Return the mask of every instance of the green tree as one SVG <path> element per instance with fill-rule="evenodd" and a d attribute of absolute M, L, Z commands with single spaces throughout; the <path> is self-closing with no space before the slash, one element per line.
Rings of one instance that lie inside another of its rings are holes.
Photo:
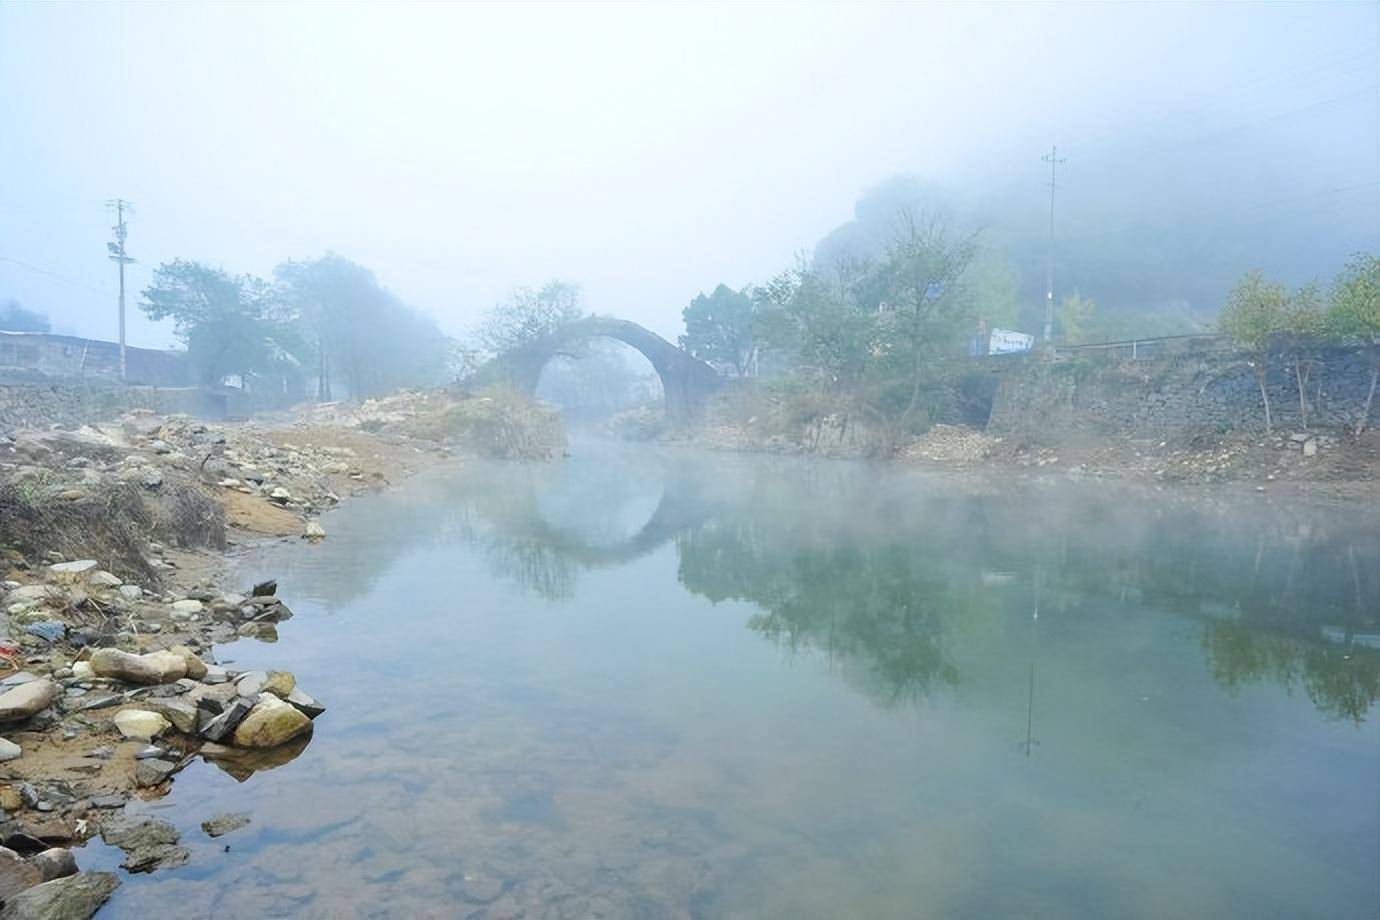
<path fill-rule="evenodd" d="M 529 343 L 587 315 L 582 305 L 579 286 L 553 278 L 539 289 L 518 287 L 508 299 L 496 305 L 488 312 L 478 331 L 478 340 L 481 346 L 494 355 L 506 353 Z"/>
<path fill-rule="evenodd" d="M 732 365 L 740 378 L 746 375 L 756 348 L 756 303 L 748 291 L 736 291 L 720 283 L 709 296 L 699 293 L 682 312 L 686 333 L 679 338 L 680 346 L 702 360 Z"/>
<path fill-rule="evenodd" d="M 141 308 L 152 320 L 173 319 L 175 335 L 187 345 L 189 360 L 204 385 L 217 385 L 228 375 L 239 375 L 247 389 L 256 374 L 294 372 L 299 363 L 293 349 L 300 343 L 292 321 L 268 282 L 250 275 L 235 275 L 195 262 L 178 259 L 157 267 L 151 285 L 144 290 Z"/>
<path fill-rule="evenodd" d="M 15 332 L 29 332 L 46 333 L 50 331 L 51 325 L 47 316 L 39 312 L 25 308 L 15 299 L 9 297 L 0 307 L 0 330 Z"/>
<path fill-rule="evenodd" d="M 758 313 L 761 343 L 790 355 L 797 375 L 811 385 L 836 395 L 858 386 L 878 353 L 880 328 L 876 302 L 870 291 L 874 270 L 865 262 L 846 272 L 831 272 L 829 277 L 802 264 L 752 290 Z"/>
<path fill-rule="evenodd" d="M 1370 359 L 1370 381 L 1366 397 L 1358 413 L 1354 426 L 1354 433 L 1358 438 L 1365 430 L 1380 373 L 1380 258 L 1369 254 L 1359 253 L 1354 255 L 1337 278 L 1331 290 L 1326 320 L 1329 332 L 1340 340 L 1362 345 L 1366 348 Z"/>
<path fill-rule="evenodd" d="M 1301 428 L 1307 431 L 1309 419 L 1309 402 L 1307 398 L 1308 379 L 1315 364 L 1316 347 L 1326 328 L 1321 294 L 1316 285 L 1306 285 L 1290 295 L 1280 330 L 1284 353 L 1295 378 L 1299 399 Z"/>
<path fill-rule="evenodd" d="M 1268 393 L 1268 374 L 1270 350 L 1274 337 L 1284 329 L 1289 311 L 1289 294 L 1283 285 L 1265 280 L 1261 272 L 1253 271 L 1245 276 L 1231 291 L 1218 317 L 1218 330 L 1233 339 L 1252 353 L 1252 365 L 1262 397 L 1267 432 L 1272 430 L 1271 410 Z"/>
<path fill-rule="evenodd" d="M 333 381 L 341 381 L 354 399 L 380 394 L 400 387 L 433 385 L 445 379 L 450 345 L 431 319 L 406 305 L 380 284 L 373 272 L 333 252 L 317 259 L 285 262 L 274 269 L 280 295 L 295 315 L 301 336 L 308 346 L 305 350 L 316 369 L 318 399 L 333 399 Z"/>
<path fill-rule="evenodd" d="M 1065 295 L 1056 312 L 1056 325 L 1063 343 L 1070 345 L 1082 344 L 1090 340 L 1095 318 L 1096 302 L 1090 298 L 1084 298 L 1076 291 L 1071 295 Z"/>
<path fill-rule="evenodd" d="M 977 235 L 955 231 L 946 219 L 935 215 L 919 216 L 907 213 L 880 269 L 885 282 L 886 300 L 880 316 L 887 364 L 906 384 L 909 391 L 893 423 L 898 430 L 905 430 L 917 405 L 929 371 L 956 350 L 956 344 L 975 326 L 976 308 L 966 274 L 978 250 Z"/>

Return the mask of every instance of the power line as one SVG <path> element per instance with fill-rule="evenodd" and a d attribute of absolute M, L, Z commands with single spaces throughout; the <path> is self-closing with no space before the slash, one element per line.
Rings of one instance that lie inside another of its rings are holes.
<path fill-rule="evenodd" d="M 0 255 L 0 262 L 7 262 L 66 283 L 85 289 L 104 296 L 112 291 L 108 288 L 101 288 L 79 281 L 70 278 L 24 261 Z"/>

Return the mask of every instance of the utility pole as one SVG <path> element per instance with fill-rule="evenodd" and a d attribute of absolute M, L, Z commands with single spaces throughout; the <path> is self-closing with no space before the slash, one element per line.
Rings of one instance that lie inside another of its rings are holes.
<path fill-rule="evenodd" d="M 1054 230 L 1054 207 L 1057 166 L 1066 161 L 1057 157 L 1057 146 L 1053 146 L 1050 154 L 1042 157 L 1042 161 L 1050 163 L 1051 168 L 1049 236 L 1047 260 L 1047 286 L 1044 337 L 1045 342 L 1051 341 L 1054 315 L 1053 286 Z"/>
<path fill-rule="evenodd" d="M 115 206 L 118 223 L 113 227 L 114 241 L 107 243 L 108 257 L 118 264 L 119 278 L 119 363 L 120 380 L 124 381 L 127 376 L 126 346 L 125 291 L 125 265 L 136 261 L 127 256 L 125 247 L 127 235 L 127 226 L 125 220 L 125 210 L 133 210 L 130 202 L 118 198 L 107 202 L 107 206 Z"/>

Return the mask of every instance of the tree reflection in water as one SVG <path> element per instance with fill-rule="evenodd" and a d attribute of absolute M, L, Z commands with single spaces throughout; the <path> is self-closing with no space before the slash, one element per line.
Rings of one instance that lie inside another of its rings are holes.
<path fill-rule="evenodd" d="M 885 707 L 914 704 L 936 691 L 958 688 L 964 675 L 955 643 L 999 634 L 1006 614 L 1028 621 L 1038 571 L 1048 611 L 1070 623 L 1102 623 L 1111 609 L 1199 620 L 1208 672 L 1229 694 L 1260 680 L 1302 690 L 1322 714 L 1361 722 L 1380 693 L 1380 650 L 1367 643 L 1380 636 L 1380 537 L 1364 518 L 1327 510 L 1267 508 L 1236 502 L 1170 504 L 1163 498 L 1094 484 L 1003 489 L 891 475 L 860 465 L 756 458 L 706 462 L 694 457 L 621 466 L 590 481 L 582 468 L 516 474 L 499 467 L 461 484 L 450 514 L 454 535 L 481 547 L 495 572 L 551 600 L 569 599 L 581 570 L 623 565 L 673 542 L 684 588 L 711 601 L 743 601 L 758 607 L 746 626 L 793 655 L 820 654 L 839 675 Z M 580 485 L 580 503 L 555 503 L 566 509 L 597 508 L 604 525 L 631 496 L 646 495 L 631 484 L 653 476 L 662 496 L 644 523 L 627 525 L 621 538 L 584 541 L 577 527 L 544 519 L 544 494 Z"/>

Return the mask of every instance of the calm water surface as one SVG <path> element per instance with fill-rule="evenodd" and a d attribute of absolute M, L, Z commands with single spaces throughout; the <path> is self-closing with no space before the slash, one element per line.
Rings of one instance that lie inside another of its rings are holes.
<path fill-rule="evenodd" d="M 152 810 L 184 829 L 192 866 L 126 880 L 102 916 L 337 917 L 1375 917 L 1380 910 L 1380 750 L 1373 709 L 1380 677 L 1380 541 L 1374 512 L 1271 507 L 1255 496 L 1206 504 L 1086 482 L 992 484 L 820 461 L 581 447 L 570 460 L 546 467 L 474 464 L 424 475 L 390 493 L 356 499 L 328 518 L 325 544 L 280 543 L 245 562 L 243 580 L 275 574 L 295 613 L 276 646 L 244 641 L 221 651 L 244 667 L 285 666 L 331 707 L 295 760 L 249 775 L 197 762 Z M 212 843 L 196 825 L 224 810 L 249 812 L 253 825 Z M 86 867 L 119 861 L 94 844 L 81 857 Z"/>

